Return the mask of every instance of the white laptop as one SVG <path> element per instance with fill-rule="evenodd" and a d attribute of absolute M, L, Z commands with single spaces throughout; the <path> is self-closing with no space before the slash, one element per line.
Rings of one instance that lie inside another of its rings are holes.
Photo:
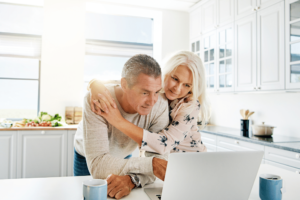
<path fill-rule="evenodd" d="M 203 200 L 247 200 L 249 197 L 264 154 L 264 151 L 248 151 L 246 152 L 218 152 L 196 153 L 174 153 L 169 155 L 169 160 L 163 188 L 145 188 L 144 190 L 151 200 Z"/>

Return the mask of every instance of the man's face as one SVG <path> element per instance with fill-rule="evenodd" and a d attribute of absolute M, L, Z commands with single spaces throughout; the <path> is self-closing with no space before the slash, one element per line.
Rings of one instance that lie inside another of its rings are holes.
<path fill-rule="evenodd" d="M 141 73 L 137 78 L 136 83 L 130 88 L 127 87 L 125 91 L 124 91 L 126 94 L 127 100 L 131 108 L 131 112 L 133 113 L 137 112 L 141 115 L 145 115 L 149 114 L 152 108 L 157 101 L 158 99 L 159 92 L 161 88 L 162 81 L 160 76 L 156 78 Z"/>

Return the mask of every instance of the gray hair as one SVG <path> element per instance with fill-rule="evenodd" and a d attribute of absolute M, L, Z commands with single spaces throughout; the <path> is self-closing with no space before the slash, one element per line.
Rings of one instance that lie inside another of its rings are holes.
<path fill-rule="evenodd" d="M 125 78 L 128 84 L 128 87 L 131 88 L 136 82 L 136 80 L 139 74 L 143 73 L 149 76 L 156 78 L 160 76 L 161 76 L 161 70 L 160 66 L 156 61 L 154 58 L 145 54 L 137 54 L 129 59 L 125 64 L 122 71 L 122 78 Z"/>

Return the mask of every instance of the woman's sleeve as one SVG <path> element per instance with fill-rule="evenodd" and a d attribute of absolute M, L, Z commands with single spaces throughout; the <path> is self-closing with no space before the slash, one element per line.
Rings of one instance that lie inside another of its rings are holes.
<path fill-rule="evenodd" d="M 157 133 L 153 133 L 144 129 L 143 132 L 143 139 L 141 149 L 144 150 L 157 153 L 162 154 L 169 152 L 177 146 L 186 138 L 188 133 L 193 127 L 195 123 L 191 123 L 196 120 L 200 110 L 200 105 L 197 100 L 197 103 L 193 102 L 194 103 L 185 103 L 181 105 L 176 116 L 168 127 L 161 131 Z"/>

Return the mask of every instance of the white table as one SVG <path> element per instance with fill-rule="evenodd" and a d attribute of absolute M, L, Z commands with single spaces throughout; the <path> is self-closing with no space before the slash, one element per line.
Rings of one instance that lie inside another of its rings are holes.
<path fill-rule="evenodd" d="M 12 179 L 0 180 L 0 199 L 7 200 L 54 200 L 82 200 L 82 181 L 87 180 L 92 178 L 89 176 L 82 176 L 80 177 L 69 177 L 47 178 L 18 179 Z M 292 172 L 269 165 L 263 164 L 260 168 L 250 195 L 249 200 L 260 200 L 259 195 L 259 175 L 265 173 L 280 175 L 283 179 L 287 191 L 283 195 L 284 200 L 300 200 L 300 175 Z M 148 196 L 144 192 L 142 188 L 132 190 L 130 195 L 122 199 L 139 200 L 149 200 Z M 162 187 L 163 181 L 158 180 L 153 184 L 146 186 L 148 187 Z"/>

